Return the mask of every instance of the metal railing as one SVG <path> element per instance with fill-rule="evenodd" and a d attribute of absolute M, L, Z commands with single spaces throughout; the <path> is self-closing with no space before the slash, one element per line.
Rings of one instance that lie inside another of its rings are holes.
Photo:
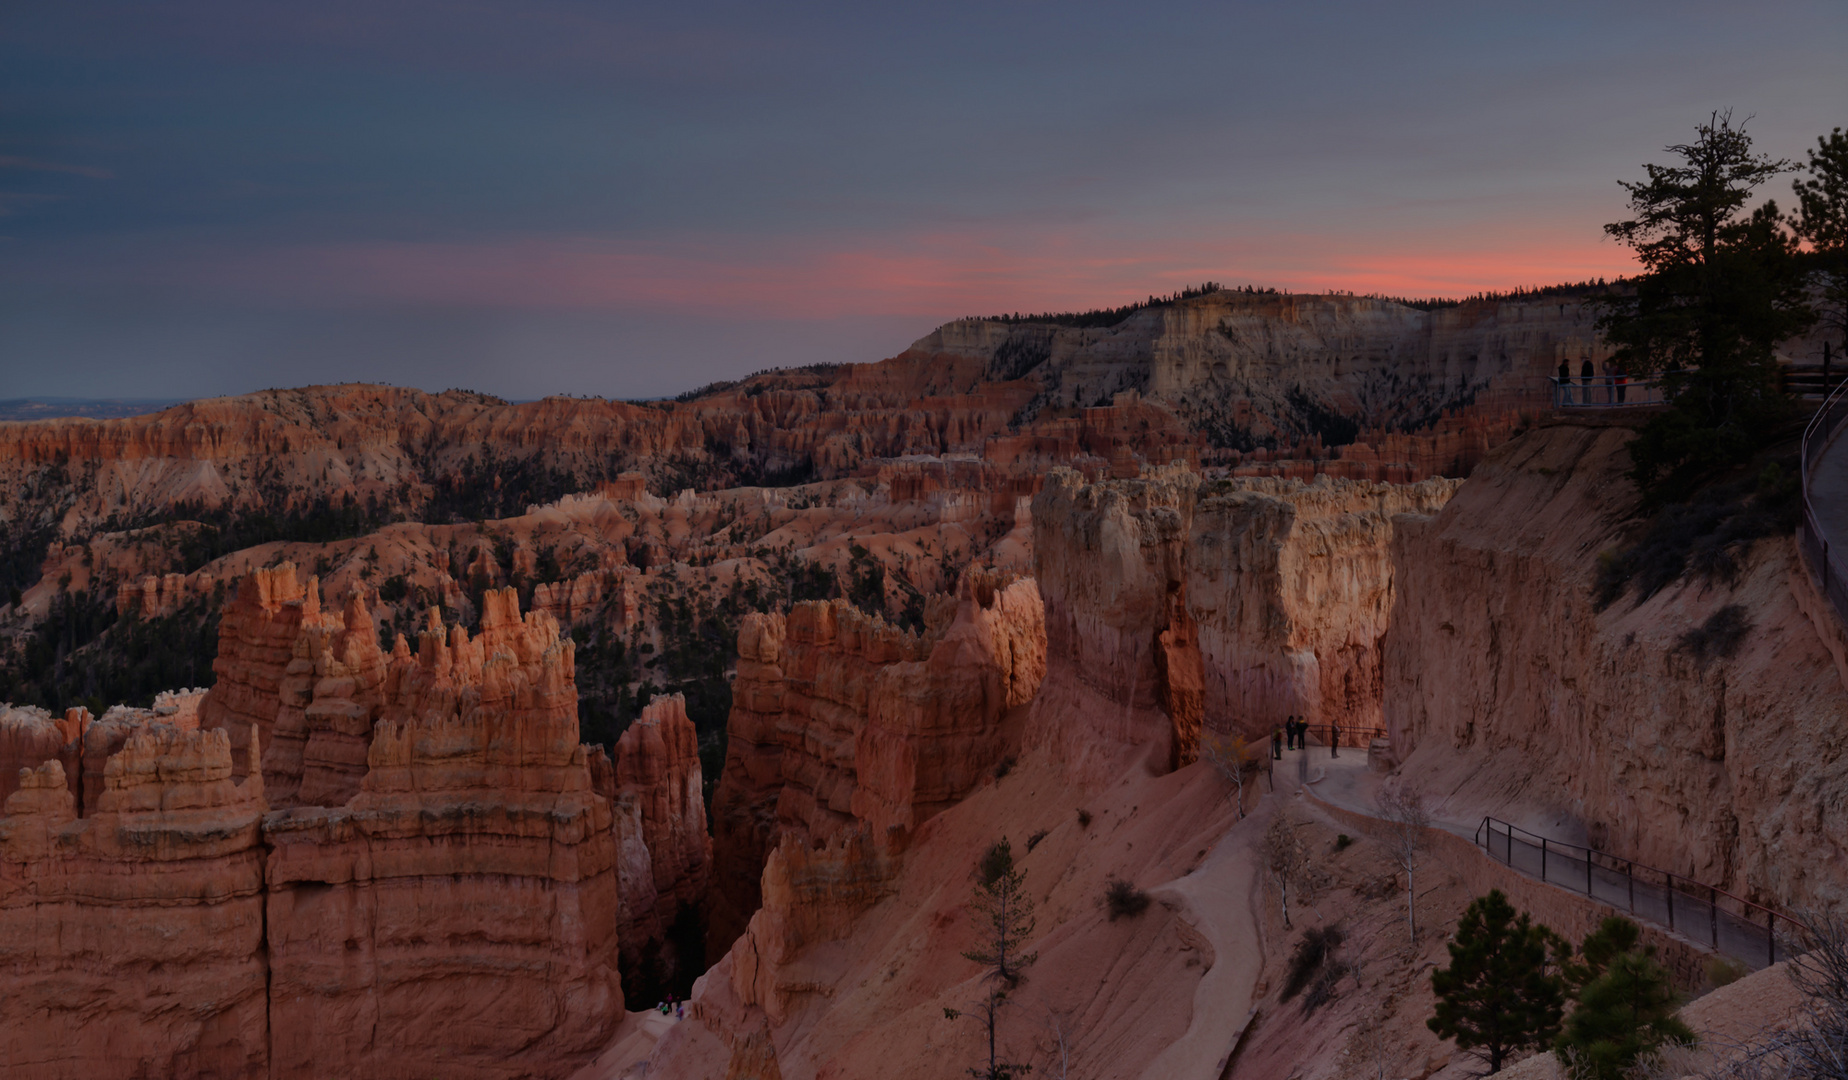
<path fill-rule="evenodd" d="M 1799 541 L 1803 548 L 1817 587 L 1829 600 L 1844 625 L 1848 625 L 1848 571 L 1817 516 L 1812 499 L 1811 482 L 1815 464 L 1834 442 L 1848 418 L 1848 382 L 1836 386 L 1817 411 L 1806 428 L 1802 439 L 1800 465 L 1803 512 L 1799 530 Z"/>
<path fill-rule="evenodd" d="M 1666 400 L 1660 380 L 1654 377 L 1633 377 L 1621 375 L 1602 375 L 1593 377 L 1562 379 L 1556 376 L 1548 377 L 1553 408 L 1625 408 L 1664 405 Z"/>
<path fill-rule="evenodd" d="M 1802 924 L 1789 916 L 1716 887 L 1595 849 L 1552 840 L 1492 817 L 1484 817 L 1474 839 L 1489 855 L 1542 880 L 1625 910 L 1695 941 L 1705 940 L 1712 949 L 1759 968 L 1776 962 L 1780 955 L 1789 956 L 1803 933 Z"/>

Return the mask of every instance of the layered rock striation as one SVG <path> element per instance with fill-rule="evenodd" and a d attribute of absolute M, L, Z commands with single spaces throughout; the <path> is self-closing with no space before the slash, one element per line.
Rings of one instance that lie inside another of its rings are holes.
<path fill-rule="evenodd" d="M 0 820 L 0 964 L 7 972 L 7 992 L 0 996 L 0 1055 L 9 1076 L 28 1078 L 127 1076 L 255 1077 L 269 1075 L 269 1007 L 266 983 L 262 823 L 265 807 L 260 776 L 234 781 L 230 743 L 225 731 L 187 731 L 157 723 L 135 732 L 108 761 L 94 810 L 82 818 L 59 760 L 23 772 Z"/>
<path fill-rule="evenodd" d="M 658 951 L 668 928 L 701 909 L 710 859 L 696 734 L 677 695 L 654 702 L 618 745 L 616 761 L 579 743 L 573 645 L 547 612 L 520 613 L 514 589 L 486 592 L 476 634 L 431 619 L 413 650 L 402 636 L 383 654 L 370 615 L 356 597 L 337 615 L 319 611 L 317 586 L 284 567 L 244 580 L 229 617 L 220 688 L 159 696 L 153 709 L 114 708 L 93 722 L 81 709 L 61 723 L 37 710 L 6 710 L 7 748 L 21 761 L 0 828 L 0 960 L 15 980 L 0 1003 L 0 1039 L 10 1075 L 373 1076 L 565 1076 L 601 1048 L 624 1015 L 619 959 Z M 270 775 L 295 783 L 294 806 L 271 811 L 264 791 Z M 285 763 L 263 750 L 269 732 L 298 735 Z M 239 770 L 237 749 L 268 768 Z M 336 805 L 309 804 L 317 790 Z"/>
<path fill-rule="evenodd" d="M 586 750 L 577 740 L 571 645 L 544 613 L 519 618 L 510 589 L 491 598 L 479 636 L 427 631 L 412 662 L 393 673 L 391 716 L 379 722 L 360 791 L 341 807 L 283 810 L 266 821 L 269 943 L 274 1013 L 274 1075 L 313 1076 L 331 1055 L 370 1076 L 415 1076 L 442 1060 L 449 1075 L 514 1076 L 550 1074 L 600 1048 L 623 1010 L 617 963 L 617 884 L 610 804 L 593 792 Z"/>
<path fill-rule="evenodd" d="M 867 826 L 880 836 L 904 834 L 971 791 L 1006 753 L 1012 738 L 1001 723 L 1009 712 L 1032 700 L 1045 673 L 1045 626 L 1037 586 L 1030 580 L 971 573 L 965 575 L 957 596 L 934 603 L 926 633 L 905 633 L 840 601 L 797 603 L 788 616 L 750 615 L 741 630 L 726 766 L 714 798 L 714 878 L 709 941 L 719 950 L 731 945 L 760 903 L 760 875 L 770 852 L 785 835 L 820 840 Z"/>

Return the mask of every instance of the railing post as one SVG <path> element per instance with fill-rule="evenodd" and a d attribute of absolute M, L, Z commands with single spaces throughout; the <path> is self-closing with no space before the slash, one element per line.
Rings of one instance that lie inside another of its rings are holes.
<path fill-rule="evenodd" d="M 1717 953 L 1718 949 L 1717 908 L 1717 887 L 1710 886 L 1710 923 L 1712 947 Z"/>
<path fill-rule="evenodd" d="M 1541 875 L 1543 883 L 1547 880 L 1546 874 L 1547 868 L 1547 841 L 1545 837 L 1541 837 L 1542 841 Z"/>
<path fill-rule="evenodd" d="M 1668 925 L 1671 931 L 1675 929 L 1673 895 L 1674 897 L 1673 874 L 1664 872 L 1667 882 L 1665 894 L 1668 918 Z"/>
<path fill-rule="evenodd" d="M 1635 914 L 1634 877 L 1634 864 L 1631 860 L 1626 860 L 1626 874 L 1628 890 L 1629 904 L 1629 910 L 1631 914 Z"/>
<path fill-rule="evenodd" d="M 1776 962 L 1775 941 L 1775 913 L 1767 909 L 1767 930 L 1768 964 L 1773 966 Z"/>
<path fill-rule="evenodd" d="M 1593 898 L 1593 867 L 1592 850 L 1588 848 L 1586 852 L 1586 859 L 1587 867 L 1586 880 L 1587 894 L 1588 898 Z"/>

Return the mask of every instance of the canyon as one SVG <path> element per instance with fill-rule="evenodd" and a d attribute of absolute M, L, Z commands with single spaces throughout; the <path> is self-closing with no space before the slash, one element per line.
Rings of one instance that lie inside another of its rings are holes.
<path fill-rule="evenodd" d="M 1465 1076 L 1470 1061 L 1424 1027 L 1446 930 L 1473 896 L 1500 887 L 1559 930 L 1582 935 L 1604 909 L 1483 857 L 1467 835 L 1486 813 L 1786 908 L 1836 905 L 1848 880 L 1839 846 L 1848 642 L 1786 531 L 1733 541 L 1719 567 L 1611 589 L 1609 570 L 1651 527 L 1625 474 L 1634 422 L 1555 414 L 1534 387 L 1560 360 L 1605 355 L 1577 298 L 1562 293 L 1423 309 L 1372 298 L 1226 292 L 1145 307 L 1110 325 L 962 319 L 882 363 L 769 372 L 665 402 L 533 401 L 359 386 L 273 391 L 122 420 L 0 423 L 12 599 L 3 612 L 12 702 L 0 707 L 0 1063 L 19 1076 L 856 1078 L 959 1075 L 985 1052 L 974 872 L 1006 840 L 1038 919 L 1001 1023 L 1001 1052 L 1043 1074 L 1104 1077 Z M 1409 934 L 1402 879 L 1359 795 L 1389 782 L 1422 789 L 1438 816 Z M 1306 926 L 1340 928 L 1342 969 L 1310 1007 L 1284 985 Z M 1685 990 L 1706 990 L 1705 945 L 1650 927 Z M 1280 823 L 1313 870 L 1281 896 L 1264 845 Z M 1316 725 L 1316 751 L 1271 752 L 1287 718 Z M 1133 912 L 1106 899 L 1118 884 L 1143 900 Z"/>

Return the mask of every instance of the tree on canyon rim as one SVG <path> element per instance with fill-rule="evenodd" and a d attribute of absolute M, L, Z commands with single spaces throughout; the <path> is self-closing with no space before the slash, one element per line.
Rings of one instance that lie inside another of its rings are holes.
<path fill-rule="evenodd" d="M 1613 360 L 1629 374 L 1659 374 L 1671 409 L 1650 419 L 1630 446 L 1634 480 L 1655 502 L 1680 498 L 1707 473 L 1747 458 L 1788 411 L 1776 379 L 1775 345 L 1807 329 L 1817 318 L 1809 303 L 1809 288 L 1795 233 L 1772 200 L 1747 210 L 1755 189 L 1793 165 L 1755 152 L 1742 123 L 1735 128 L 1730 112 L 1714 112 L 1692 142 L 1665 148 L 1680 161 L 1669 165 L 1645 164 L 1646 181 L 1623 182 L 1634 218 L 1605 225 L 1606 234 L 1631 247 L 1644 269 L 1629 285 L 1598 297 L 1598 328 L 1614 347 Z"/>
<path fill-rule="evenodd" d="M 1836 127 L 1828 137 L 1817 137 L 1817 147 L 1808 151 L 1807 178 L 1793 182 L 1799 209 L 1792 222 L 1793 231 L 1810 249 L 1804 254 L 1811 267 L 1821 300 L 1820 318 L 1841 344 L 1843 353 L 1848 353 L 1848 134 Z"/>
<path fill-rule="evenodd" d="M 1512 1054 L 1524 1049 L 1542 1047 L 1558 1035 L 1563 1011 L 1564 985 L 1553 958 L 1570 949 L 1556 933 L 1516 911 L 1498 889 L 1474 900 L 1460 918 L 1454 939 L 1448 946 L 1451 966 L 1433 971 L 1432 982 L 1436 1009 L 1426 1025 L 1440 1037 L 1454 1039 L 1458 1047 L 1485 1059 L 1491 1073 L 1499 1072 Z"/>
<path fill-rule="evenodd" d="M 976 927 L 982 936 L 980 946 L 961 955 L 983 967 L 988 990 L 975 1015 L 984 1023 L 988 1044 L 988 1064 L 967 1070 L 979 1080 L 1012 1080 L 1031 1071 L 1030 1065 L 1002 1061 L 998 1052 L 996 1030 L 997 1013 L 1006 1002 L 1008 992 L 1019 983 L 1023 969 L 1038 959 L 1036 954 L 1024 950 L 1035 929 L 1034 903 L 1024 888 L 1024 873 L 1015 868 L 1010 842 L 1003 838 L 990 848 L 978 865 L 971 907 Z M 953 1020 L 962 1015 L 958 1010 L 945 1009 L 946 1017 Z"/>

